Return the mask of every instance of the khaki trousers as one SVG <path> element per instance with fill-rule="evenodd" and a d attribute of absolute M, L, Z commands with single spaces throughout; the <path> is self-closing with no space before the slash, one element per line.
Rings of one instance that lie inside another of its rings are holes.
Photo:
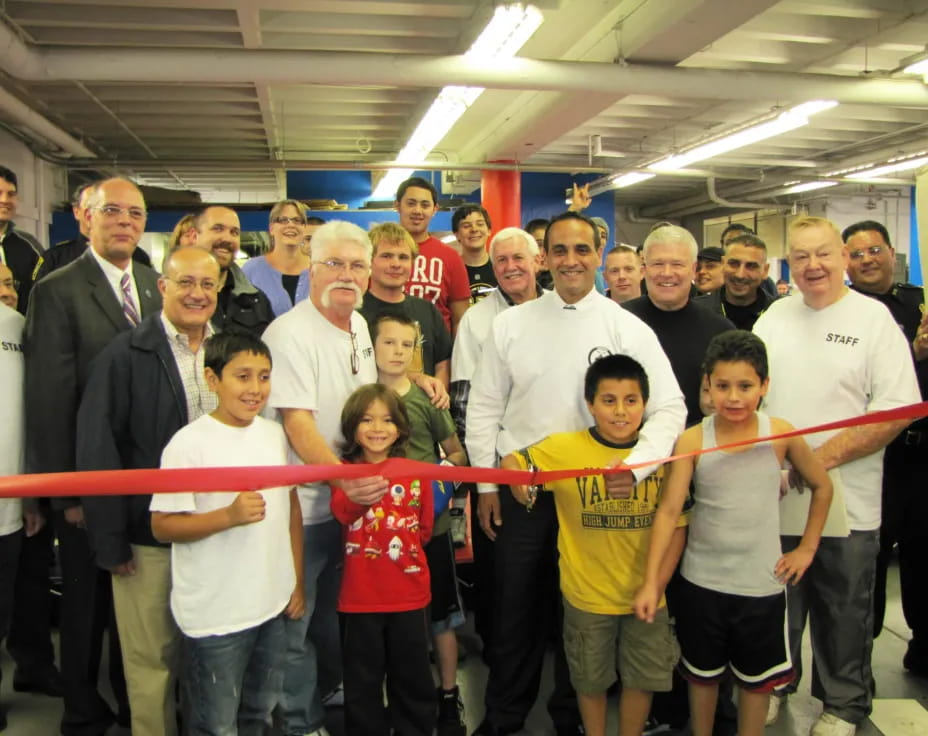
<path fill-rule="evenodd" d="M 132 544 L 136 573 L 131 576 L 112 575 L 113 596 L 131 712 L 131 727 L 133 736 L 177 736 L 175 688 L 180 661 L 181 634 L 170 611 L 171 569 L 171 549 Z"/>

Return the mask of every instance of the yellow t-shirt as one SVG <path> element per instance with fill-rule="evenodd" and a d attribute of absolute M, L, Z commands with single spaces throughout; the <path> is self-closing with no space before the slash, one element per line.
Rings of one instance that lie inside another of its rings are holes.
<path fill-rule="evenodd" d="M 603 475 L 573 478 L 546 484 L 545 490 L 553 491 L 559 524 L 558 544 L 561 591 L 571 605 L 584 611 L 612 615 L 631 614 L 635 595 L 643 583 L 654 513 L 658 504 L 663 471 L 662 466 L 636 486 L 628 499 L 608 499 Z M 628 456 L 635 445 L 618 446 L 606 442 L 592 429 L 556 434 L 514 454 L 521 466 L 527 469 L 530 463 L 540 470 L 557 470 L 582 467 L 602 468 Z M 686 526 L 688 514 L 684 512 L 678 526 Z"/>

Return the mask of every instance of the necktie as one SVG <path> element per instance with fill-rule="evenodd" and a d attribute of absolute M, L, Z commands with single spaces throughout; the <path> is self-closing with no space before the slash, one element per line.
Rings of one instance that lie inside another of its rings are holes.
<path fill-rule="evenodd" d="M 121 278 L 120 285 L 123 297 L 123 301 L 122 308 L 125 315 L 128 320 L 133 326 L 137 326 L 140 321 L 139 313 L 132 296 L 129 272 L 124 272 Z"/>

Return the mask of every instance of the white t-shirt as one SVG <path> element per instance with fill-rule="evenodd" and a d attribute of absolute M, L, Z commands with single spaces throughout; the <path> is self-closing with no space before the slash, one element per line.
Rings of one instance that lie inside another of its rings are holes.
<path fill-rule="evenodd" d="M 496 316 L 510 307 L 498 288 L 493 290 L 481 301 L 467 309 L 459 324 L 454 343 L 451 361 L 451 381 L 471 381 L 476 372 L 482 350 Z"/>
<path fill-rule="evenodd" d="M 800 428 L 854 417 L 865 413 L 904 406 L 921 400 L 910 352 L 905 338 L 886 307 L 878 301 L 849 290 L 837 302 L 818 310 L 808 307 L 800 294 L 775 301 L 754 325 L 754 332 L 766 343 L 769 365 L 770 387 L 763 408 L 769 415 L 783 418 Z M 850 528 L 857 530 L 879 529 L 881 521 L 882 450 L 839 467 Z M 805 436 L 811 447 L 816 448 L 839 432 L 831 431 Z"/>
<path fill-rule="evenodd" d="M 281 613 L 288 603 L 296 582 L 290 536 L 290 511 L 289 488 L 277 487 L 260 491 L 266 500 L 266 515 L 262 521 L 234 527 L 195 542 L 172 544 L 172 575 L 171 610 L 179 627 L 186 635 L 194 638 L 232 633 L 254 627 Z M 204 415 L 179 430 L 163 450 L 161 468 L 184 468 L 283 465 L 287 463 L 287 440 L 280 424 L 258 416 L 248 427 L 235 427 L 224 424 L 209 415 Z M 212 492 L 208 493 L 166 493 L 153 495 L 150 511 L 204 513 L 229 506 L 237 498 L 238 492 Z"/>
<path fill-rule="evenodd" d="M 338 455 L 337 445 L 341 441 L 340 418 L 345 401 L 358 386 L 377 382 L 378 375 L 367 323 L 357 311 L 351 315 L 351 330 L 356 335 L 358 372 L 353 375 L 351 357 L 353 348 L 351 335 L 335 326 L 322 315 L 309 299 L 298 304 L 272 322 L 262 336 L 270 348 L 273 359 L 272 386 L 268 407 L 312 410 L 319 433 Z M 304 526 L 331 520 L 329 485 L 323 483 L 300 486 L 299 490 Z M 291 449 L 290 462 L 297 465 L 303 461 Z"/>
<path fill-rule="evenodd" d="M 23 472 L 24 448 L 24 357 L 22 345 L 24 318 L 19 312 L 0 303 L 0 386 L 4 387 L 3 416 L 3 426 L 0 432 L 0 476 L 18 475 Z M 15 498 L 0 499 L 0 535 L 8 535 L 22 528 L 22 500 Z"/>
<path fill-rule="evenodd" d="M 550 434 L 581 430 L 593 421 L 585 403 L 583 388 L 585 372 L 592 362 L 607 354 L 628 354 L 644 367 L 650 383 L 650 397 L 645 412 L 645 422 L 636 447 L 625 460 L 628 464 L 667 457 L 684 426 L 686 414 L 684 400 L 667 358 L 650 326 L 611 300 L 593 291 L 577 303 L 568 306 L 555 291 L 504 311 L 495 318 L 471 385 L 466 421 L 466 444 L 472 466 L 495 467 L 497 458 L 537 442 Z M 653 467 L 634 471 L 638 481 L 653 471 Z M 494 485 L 477 484 L 481 492 L 497 491 Z"/>

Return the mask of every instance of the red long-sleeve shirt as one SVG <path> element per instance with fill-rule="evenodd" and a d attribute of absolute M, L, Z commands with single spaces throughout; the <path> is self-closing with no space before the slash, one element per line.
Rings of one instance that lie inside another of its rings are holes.
<path fill-rule="evenodd" d="M 345 564 L 337 610 L 344 612 L 390 612 L 414 610 L 425 607 L 430 601 L 430 578 L 423 546 L 430 538 L 433 524 L 433 503 L 431 483 L 412 480 L 392 482 L 388 491 L 381 501 L 371 506 L 360 505 L 350 500 L 340 488 L 333 488 L 331 503 L 332 514 L 345 526 Z"/>

